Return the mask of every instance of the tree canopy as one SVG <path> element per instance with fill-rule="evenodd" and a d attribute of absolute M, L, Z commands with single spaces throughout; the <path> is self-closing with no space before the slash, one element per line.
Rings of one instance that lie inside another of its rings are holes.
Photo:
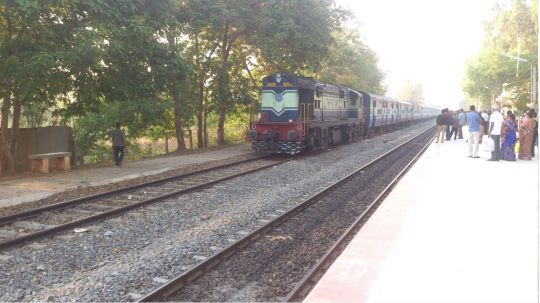
<path fill-rule="evenodd" d="M 209 123 L 216 130 L 218 144 L 226 144 L 225 124 L 229 116 L 234 125 L 257 107 L 260 79 L 266 74 L 278 71 L 288 71 L 377 93 L 383 93 L 382 80 L 384 75 L 378 69 L 376 55 L 362 41 L 358 33 L 343 29 L 344 22 L 351 15 L 330 0 L 162 0 L 5 0 L 0 3 L 0 96 L 1 108 L 0 139 L 0 175 L 13 172 L 13 158 L 17 148 L 18 131 L 21 126 L 34 127 L 52 124 L 73 125 L 79 152 L 84 154 L 107 139 L 107 132 L 117 120 L 125 125 L 129 138 L 176 135 L 179 153 L 184 150 L 184 130 L 196 126 L 198 148 L 208 146 Z"/>
<path fill-rule="evenodd" d="M 415 101 L 422 104 L 424 103 L 423 88 L 423 87 L 422 83 L 418 82 L 406 81 L 402 89 L 398 95 L 397 97 L 403 100 L 414 101 Z"/>
<path fill-rule="evenodd" d="M 520 111 L 531 106 L 536 106 L 537 102 L 533 105 L 533 100 L 537 100 L 537 91 L 531 101 L 531 76 L 538 63 L 538 1 L 534 0 L 529 6 L 525 0 L 513 0 L 510 7 L 504 7 L 498 3 L 493 7 L 494 18 L 485 24 L 485 39 L 480 53 L 467 63 L 465 76 L 462 86 L 471 103 L 487 108 L 495 102 Z M 536 78 L 537 70 L 533 73 Z M 503 97 L 502 92 L 507 92 Z"/>

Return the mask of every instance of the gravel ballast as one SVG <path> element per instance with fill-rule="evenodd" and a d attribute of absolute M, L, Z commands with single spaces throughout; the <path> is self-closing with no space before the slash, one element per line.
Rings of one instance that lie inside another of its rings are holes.
<path fill-rule="evenodd" d="M 268 231 L 265 235 L 252 241 L 229 258 L 191 282 L 181 281 L 188 284 L 175 293 L 158 299 L 159 301 L 236 302 L 263 302 L 282 301 L 295 285 L 323 256 L 336 241 L 359 217 L 397 174 L 407 165 L 434 134 L 434 130 L 420 136 L 411 143 L 394 151 L 385 159 L 365 168 L 360 172 L 327 192 L 318 199 L 312 200 L 310 205 L 284 220 L 277 226 Z"/>
<path fill-rule="evenodd" d="M 84 227 L 87 231 L 78 233 L 68 232 L 27 245 L 0 252 L 0 301 L 132 301 L 147 293 L 224 247 L 316 192 L 345 176 L 357 168 L 418 133 L 432 126 L 431 121 L 355 143 L 339 147 L 325 153 L 307 157 L 249 175 L 231 180 L 200 192 L 177 197 L 94 225 Z"/>

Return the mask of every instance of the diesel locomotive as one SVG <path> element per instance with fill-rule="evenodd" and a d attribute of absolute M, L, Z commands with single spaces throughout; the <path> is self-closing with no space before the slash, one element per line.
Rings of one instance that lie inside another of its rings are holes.
<path fill-rule="evenodd" d="M 438 113 L 438 109 L 418 104 L 411 101 L 402 101 L 361 91 L 357 91 L 348 87 L 319 82 L 312 78 L 299 76 L 287 73 L 276 73 L 263 78 L 262 82 L 260 115 L 258 121 L 252 125 L 249 134 L 253 149 L 259 153 L 274 153 L 297 154 L 305 150 L 311 151 L 322 150 L 333 144 L 350 142 L 388 128 L 392 128 L 435 117 Z"/>

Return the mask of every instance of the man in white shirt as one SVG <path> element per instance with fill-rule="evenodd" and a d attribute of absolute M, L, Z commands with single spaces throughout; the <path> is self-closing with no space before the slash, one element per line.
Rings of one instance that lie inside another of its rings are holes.
<path fill-rule="evenodd" d="M 500 157 L 500 138 L 502 125 L 504 121 L 504 117 L 502 115 L 499 111 L 499 106 L 495 105 L 489 119 L 490 125 L 488 136 L 493 139 L 494 143 L 494 150 L 491 157 L 488 161 L 499 161 Z"/>

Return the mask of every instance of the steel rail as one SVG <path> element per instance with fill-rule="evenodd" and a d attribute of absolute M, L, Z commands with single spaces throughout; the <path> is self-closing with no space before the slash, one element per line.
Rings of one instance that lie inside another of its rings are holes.
<path fill-rule="evenodd" d="M 269 164 L 242 172 L 196 185 L 159 196 L 148 199 L 129 205 L 113 209 L 109 211 L 86 217 L 29 234 L 0 242 L 0 250 L 9 247 L 20 244 L 27 241 L 36 239 L 78 226 L 87 223 L 95 221 L 115 215 L 159 201 L 174 196 L 180 195 L 200 189 L 205 188 L 218 183 L 258 171 L 290 161 L 291 159 L 280 160 L 282 161 L 273 162 Z"/>
<path fill-rule="evenodd" d="M 203 173 L 217 169 L 224 168 L 236 165 L 254 161 L 264 158 L 264 156 L 259 156 L 257 157 L 236 162 L 220 165 L 213 167 L 174 176 L 162 178 L 160 179 L 138 184 L 128 186 L 101 193 L 86 196 L 45 206 L 0 217 L 0 226 L 8 224 L 16 221 L 33 217 L 47 211 L 60 209 L 94 200 L 112 196 L 118 194 L 127 192 L 145 187 L 168 182 L 173 180 L 191 176 L 196 174 Z"/>
<path fill-rule="evenodd" d="M 188 283 L 195 280 L 200 276 L 222 262 L 226 260 L 251 242 L 260 238 L 268 231 L 281 223 L 314 203 L 333 191 L 333 190 L 354 177 L 367 168 L 383 160 L 389 155 L 400 148 L 426 133 L 434 129 L 430 128 L 385 153 L 354 171 L 335 183 L 323 189 L 303 202 L 277 217 L 268 223 L 253 231 L 236 242 L 230 245 L 201 262 L 195 265 L 186 271 L 150 293 L 143 297 L 137 302 L 158 302 L 162 298 L 166 298 L 182 288 Z"/>
<path fill-rule="evenodd" d="M 304 277 L 285 298 L 285 302 L 296 302 L 300 301 L 305 297 L 326 271 L 354 237 L 364 224 L 375 211 L 396 184 L 410 169 L 431 144 L 432 140 L 430 140 L 384 189 L 370 204 L 368 207 L 358 218 L 352 225 L 336 242 L 325 254 L 320 260 Z"/>

